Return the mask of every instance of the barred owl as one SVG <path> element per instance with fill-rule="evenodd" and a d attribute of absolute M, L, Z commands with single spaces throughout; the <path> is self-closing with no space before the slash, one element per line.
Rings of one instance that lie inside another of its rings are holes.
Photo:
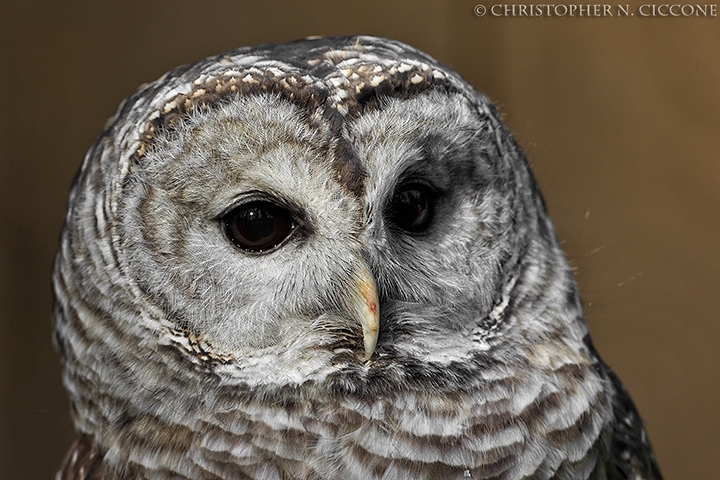
<path fill-rule="evenodd" d="M 311 38 L 285 44 L 243 48 L 173 70 L 127 98 L 88 153 L 73 186 L 54 274 L 55 304 L 54 329 L 78 437 L 58 473 L 58 479 L 659 479 L 660 475 L 641 422 L 628 394 L 591 345 L 578 292 L 526 160 L 489 101 L 450 69 L 405 44 L 373 37 Z"/>

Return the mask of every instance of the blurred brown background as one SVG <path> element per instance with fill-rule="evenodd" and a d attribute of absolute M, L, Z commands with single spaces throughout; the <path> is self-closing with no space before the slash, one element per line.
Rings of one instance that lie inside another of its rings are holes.
<path fill-rule="evenodd" d="M 142 83 L 153 80 L 172 67 L 243 45 L 286 41 L 309 35 L 372 34 L 397 38 L 418 47 L 451 66 L 495 101 L 530 158 L 567 253 L 576 269 L 596 346 L 625 382 L 644 417 L 666 479 L 717 479 L 720 460 L 720 221 L 720 18 L 480 18 L 473 14 L 473 1 L 376 1 L 247 2 L 222 0 L 26 2 L 0 4 L 0 213 L 0 477 L 4 479 L 49 479 L 74 435 L 60 378 L 59 359 L 50 342 L 50 273 L 71 179 L 89 145 L 122 99 Z"/>

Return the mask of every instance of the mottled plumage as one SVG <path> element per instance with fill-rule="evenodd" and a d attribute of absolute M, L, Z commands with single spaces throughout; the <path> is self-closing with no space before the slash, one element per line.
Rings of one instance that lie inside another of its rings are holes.
<path fill-rule="evenodd" d="M 144 86 L 126 101 L 87 154 L 72 191 L 54 277 L 56 297 L 55 330 L 78 439 L 57 476 L 61 479 L 240 479 L 661 479 L 642 424 L 625 390 L 592 348 L 575 284 L 526 161 L 489 101 L 452 71 L 421 52 L 397 42 L 369 37 L 306 39 L 288 44 L 244 48 L 179 68 Z"/>

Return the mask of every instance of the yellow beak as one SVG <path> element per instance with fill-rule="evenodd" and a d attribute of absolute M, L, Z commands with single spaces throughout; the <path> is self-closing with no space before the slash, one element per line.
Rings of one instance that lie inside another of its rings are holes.
<path fill-rule="evenodd" d="M 364 359 L 369 360 L 375 351 L 379 330 L 379 307 L 376 284 L 372 275 L 368 268 L 363 264 L 358 270 L 356 274 L 354 294 L 356 294 L 352 301 L 354 312 L 362 327 L 365 353 Z"/>

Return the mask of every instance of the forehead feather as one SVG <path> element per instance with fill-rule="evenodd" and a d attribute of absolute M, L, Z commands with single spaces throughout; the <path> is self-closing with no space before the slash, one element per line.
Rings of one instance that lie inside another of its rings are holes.
<path fill-rule="evenodd" d="M 171 132 L 180 122 L 185 122 L 195 113 L 215 110 L 241 96 L 264 94 L 275 95 L 297 106 L 310 126 L 334 134 L 332 166 L 339 182 L 356 195 L 361 195 L 365 172 L 345 134 L 348 122 L 369 110 L 381 108 L 385 98 L 407 99 L 432 90 L 462 95 L 476 108 L 494 119 L 489 102 L 454 72 L 420 51 L 396 41 L 372 37 L 359 36 L 306 39 L 284 44 L 242 48 L 172 70 L 156 81 L 145 85 L 124 103 L 104 134 L 119 153 L 119 172 L 128 172 L 144 158 L 163 133 Z"/>

